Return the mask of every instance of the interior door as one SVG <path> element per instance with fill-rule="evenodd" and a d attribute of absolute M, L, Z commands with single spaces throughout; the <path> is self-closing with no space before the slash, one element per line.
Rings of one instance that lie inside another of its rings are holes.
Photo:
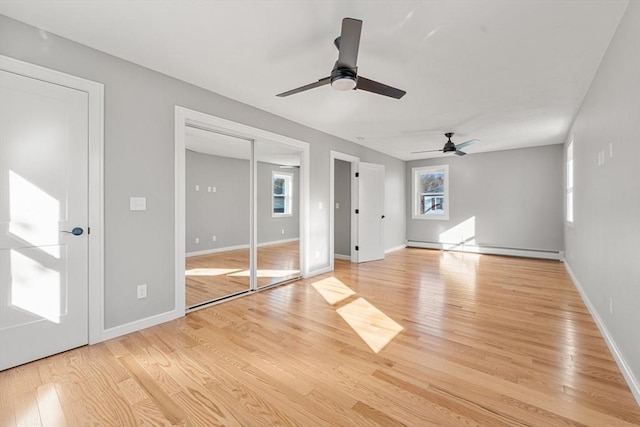
<path fill-rule="evenodd" d="M 4 71 L 0 71 L 0 370 L 5 369 L 88 343 L 88 183 L 88 93 Z"/>
<path fill-rule="evenodd" d="M 359 163 L 358 192 L 358 213 L 357 217 L 358 225 L 358 262 L 365 262 L 375 260 L 384 259 L 384 198 L 385 172 L 384 165 L 373 164 L 361 162 Z"/>

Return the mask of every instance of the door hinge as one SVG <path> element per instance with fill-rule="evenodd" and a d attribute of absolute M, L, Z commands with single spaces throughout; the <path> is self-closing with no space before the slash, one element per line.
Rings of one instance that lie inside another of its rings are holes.
<path fill-rule="evenodd" d="M 355 209 L 355 214 L 359 214 L 359 209 Z"/>
<path fill-rule="evenodd" d="M 359 172 L 356 172 L 355 175 L 356 178 L 359 177 Z"/>
<path fill-rule="evenodd" d="M 355 250 L 358 251 L 359 251 L 359 246 L 355 246 Z"/>

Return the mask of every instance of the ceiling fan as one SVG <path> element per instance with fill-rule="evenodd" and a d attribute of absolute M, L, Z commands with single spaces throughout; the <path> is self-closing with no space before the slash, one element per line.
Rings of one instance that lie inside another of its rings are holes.
<path fill-rule="evenodd" d="M 311 89 L 329 84 L 335 89 L 340 91 L 355 90 L 362 90 L 398 99 L 402 98 L 407 92 L 357 75 L 357 58 L 360 40 L 362 21 L 350 18 L 343 18 L 342 25 L 341 35 L 334 40 L 334 44 L 339 51 L 339 55 L 338 59 L 335 63 L 330 76 L 322 78 L 316 82 L 291 90 L 275 95 L 279 97 L 285 97 Z"/>
<path fill-rule="evenodd" d="M 451 138 L 454 134 L 453 132 L 449 132 L 444 134 L 448 139 L 448 140 L 445 144 L 442 149 L 432 150 L 428 150 L 411 152 L 411 154 L 423 153 L 430 152 L 441 151 L 444 153 L 455 152 L 455 154 L 463 157 L 466 153 L 460 150 L 465 147 L 469 146 L 480 141 L 476 139 L 469 140 L 464 142 L 457 145 L 452 142 Z"/>

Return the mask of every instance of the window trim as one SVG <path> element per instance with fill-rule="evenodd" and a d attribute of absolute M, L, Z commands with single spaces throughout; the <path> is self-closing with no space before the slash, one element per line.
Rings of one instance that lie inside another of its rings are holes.
<path fill-rule="evenodd" d="M 425 166 L 412 168 L 412 194 L 412 219 L 437 220 L 449 220 L 449 202 L 450 198 L 449 185 L 449 165 L 447 164 L 441 165 Z M 443 214 L 433 214 L 429 215 L 419 213 L 419 208 L 418 197 L 422 196 L 417 193 L 419 187 L 418 183 L 419 175 L 426 172 L 430 172 L 434 173 L 438 172 L 442 172 L 444 176 L 443 207 Z"/>
<path fill-rule="evenodd" d="M 272 171 L 271 190 L 271 215 L 273 218 L 280 217 L 293 217 L 293 174 L 288 172 Z M 276 177 L 285 179 L 284 195 L 276 195 L 274 191 L 274 182 Z M 276 196 L 280 197 L 284 197 L 284 202 L 285 213 L 274 213 L 275 205 L 274 201 Z"/>

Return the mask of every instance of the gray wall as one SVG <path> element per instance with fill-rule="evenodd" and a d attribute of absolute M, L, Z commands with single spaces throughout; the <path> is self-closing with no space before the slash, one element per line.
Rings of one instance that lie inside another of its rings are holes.
<path fill-rule="evenodd" d="M 565 226 L 566 261 L 616 346 L 635 379 L 636 384 L 640 384 L 640 2 L 631 1 L 585 98 L 571 130 L 574 137 L 574 227 Z M 606 162 L 598 167 L 598 154 L 604 150 Z M 613 142 L 613 158 L 609 153 L 609 142 Z"/>
<path fill-rule="evenodd" d="M 433 159 L 407 162 L 407 240 L 438 242 L 440 234 L 475 216 L 475 240 L 477 245 L 521 249 L 558 251 L 563 249 L 562 226 L 563 202 L 562 175 L 563 153 L 562 144 L 540 147 L 456 156 L 445 156 Z M 411 194 L 412 168 L 421 166 L 449 164 L 450 220 L 433 220 L 411 219 Z"/>
<path fill-rule="evenodd" d="M 339 209 L 334 208 L 334 248 L 335 254 L 346 256 L 350 256 L 351 250 L 351 163 L 337 159 L 335 159 L 335 166 L 334 173 L 335 177 L 334 186 L 334 195 L 335 203 L 339 204 Z"/>
<path fill-rule="evenodd" d="M 299 238 L 299 169 L 282 169 L 277 165 L 269 163 L 258 162 L 257 179 L 257 238 L 258 244 Z M 288 217 L 272 217 L 272 171 L 284 173 L 291 173 L 293 176 L 293 189 L 292 216 Z"/>
<path fill-rule="evenodd" d="M 385 243 L 388 248 L 403 245 L 405 236 L 405 166 L 404 162 L 191 85 L 37 29 L 0 15 L 0 54 L 105 84 L 105 155 L 104 159 L 105 221 L 105 291 L 104 295 L 105 327 L 110 328 L 173 310 L 175 289 L 174 276 L 174 122 L 175 104 L 308 142 L 310 146 L 310 251 L 309 268 L 311 272 L 323 270 L 329 266 L 329 177 L 330 149 L 360 157 L 363 161 L 385 164 L 387 177 L 385 204 L 388 208 L 385 225 Z M 144 212 L 129 212 L 129 196 L 146 196 L 148 210 Z M 148 298 L 136 300 L 136 285 L 148 283 Z"/>
<path fill-rule="evenodd" d="M 186 174 L 185 178 L 186 188 L 185 236 L 187 253 L 248 244 L 250 236 L 250 186 L 250 165 L 248 160 L 235 159 L 199 153 L 187 150 L 185 159 L 186 167 Z M 217 192 L 208 192 L 208 187 L 215 187 Z M 212 240 L 212 235 L 216 235 L 216 242 Z M 195 190 L 195 185 L 199 185 L 199 191 Z M 195 238 L 199 238 L 199 243 L 195 243 Z"/>

